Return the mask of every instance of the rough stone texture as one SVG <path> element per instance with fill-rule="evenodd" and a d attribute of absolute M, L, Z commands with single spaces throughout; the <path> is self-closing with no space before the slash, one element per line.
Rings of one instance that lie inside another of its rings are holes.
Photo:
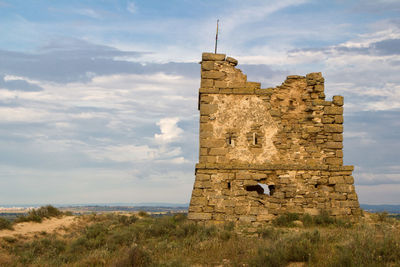
<path fill-rule="evenodd" d="M 237 60 L 222 54 L 203 53 L 201 65 L 201 87 L 199 91 L 200 131 L 200 145 L 199 162 L 196 166 L 196 178 L 193 189 L 188 218 L 192 220 L 215 223 L 226 221 L 250 223 L 255 225 L 271 221 L 278 215 L 285 212 L 308 213 L 315 216 L 325 209 L 332 216 L 355 219 L 361 214 L 354 186 L 353 166 L 343 166 L 343 124 L 343 96 L 334 96 L 332 101 L 326 101 L 324 91 L 324 79 L 320 73 L 310 73 L 305 76 L 291 75 L 281 85 L 274 88 L 260 89 L 260 83 L 247 81 L 247 76 L 236 68 Z"/>

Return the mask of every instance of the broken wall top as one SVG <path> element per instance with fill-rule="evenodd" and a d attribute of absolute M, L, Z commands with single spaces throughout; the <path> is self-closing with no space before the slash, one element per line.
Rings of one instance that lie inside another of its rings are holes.
<path fill-rule="evenodd" d="M 274 88 L 261 89 L 261 84 L 257 82 L 248 82 L 247 77 L 240 69 L 236 68 L 238 61 L 223 54 L 203 53 L 201 65 L 201 86 L 199 90 L 200 130 L 200 156 L 198 168 L 207 167 L 225 168 L 242 166 L 256 168 L 280 166 L 303 166 L 317 168 L 339 168 L 343 163 L 342 141 L 343 123 L 343 96 L 334 96 L 332 101 L 325 101 L 324 86 L 324 79 L 320 73 L 310 73 L 305 76 L 291 75 L 281 85 Z"/>

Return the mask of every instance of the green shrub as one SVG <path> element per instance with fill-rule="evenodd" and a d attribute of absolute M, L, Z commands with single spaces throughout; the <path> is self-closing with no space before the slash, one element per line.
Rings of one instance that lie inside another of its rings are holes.
<path fill-rule="evenodd" d="M 307 227 L 309 227 L 315 225 L 313 217 L 311 215 L 306 213 L 302 215 L 301 220 L 302 221 L 304 226 Z"/>
<path fill-rule="evenodd" d="M 331 217 L 327 211 L 323 210 L 319 215 L 314 216 L 314 221 L 315 225 L 320 225 L 324 226 L 328 225 L 333 224 L 335 223 L 335 219 Z"/>
<path fill-rule="evenodd" d="M 118 221 L 119 223 L 127 226 L 128 225 L 135 223 L 138 219 L 139 218 L 134 215 L 129 216 L 123 215 L 118 215 Z"/>
<path fill-rule="evenodd" d="M 294 226 L 293 222 L 297 220 L 299 220 L 299 215 L 295 213 L 284 213 L 277 217 L 273 222 L 274 225 L 279 226 L 288 227 L 292 227 Z"/>
<path fill-rule="evenodd" d="M 258 229 L 257 233 L 259 237 L 266 239 L 276 240 L 278 238 L 279 234 L 279 232 L 275 229 L 272 227 L 264 227 L 266 228 L 262 228 Z"/>
<path fill-rule="evenodd" d="M 383 237 L 377 238 L 380 234 L 373 229 L 364 229 L 366 230 L 359 231 L 348 237 L 348 241 L 345 245 L 339 246 L 337 248 L 334 259 L 331 265 L 334 266 L 398 266 L 392 264 L 400 262 L 400 242 L 399 237 L 393 236 L 393 233 L 386 233 Z"/>
<path fill-rule="evenodd" d="M 1 218 L 0 216 L 0 230 L 6 229 L 10 230 L 14 230 L 13 229 L 12 225 L 10 221 L 4 218 Z"/>
<path fill-rule="evenodd" d="M 300 219 L 305 227 L 318 226 L 325 226 L 334 225 L 339 227 L 348 228 L 349 228 L 353 225 L 348 221 L 339 219 L 331 217 L 327 211 L 323 210 L 321 213 L 315 216 L 311 216 L 310 214 L 303 214 Z"/>
<path fill-rule="evenodd" d="M 40 207 L 40 208 L 29 211 L 27 215 L 22 215 L 16 218 L 15 222 L 17 223 L 22 222 L 27 222 L 31 221 L 36 222 L 41 222 L 45 218 L 57 217 L 62 215 L 63 213 L 59 210 L 51 205 L 47 205 L 47 206 Z"/>
<path fill-rule="evenodd" d="M 66 242 L 62 240 L 52 237 L 46 238 L 38 239 L 31 242 L 24 243 L 18 244 L 14 247 L 14 253 L 19 259 L 21 263 L 28 264 L 33 263 L 37 258 L 41 258 L 45 259 L 49 262 L 52 261 L 56 262 L 60 260 L 59 255 L 66 250 Z"/>
<path fill-rule="evenodd" d="M 382 212 L 376 213 L 378 222 L 385 222 L 387 221 L 389 216 L 388 217 L 388 213 L 389 212 L 386 211 Z"/>
<path fill-rule="evenodd" d="M 122 254 L 118 256 L 118 260 L 112 265 L 116 267 L 136 266 L 145 267 L 150 265 L 152 261 L 149 255 L 146 251 L 141 248 L 137 246 L 134 246 L 134 247 L 127 249 L 124 250 Z"/>
<path fill-rule="evenodd" d="M 149 215 L 147 212 L 143 211 L 139 211 L 138 214 L 140 217 L 148 217 Z"/>
<path fill-rule="evenodd" d="M 281 238 L 274 243 L 270 244 L 270 246 L 266 248 L 264 247 L 258 249 L 258 252 L 254 258 L 250 260 L 250 266 L 286 266 L 290 262 L 309 262 L 314 255 L 318 253 L 318 247 L 320 240 L 320 234 L 316 229 L 316 231 L 290 235 Z"/>

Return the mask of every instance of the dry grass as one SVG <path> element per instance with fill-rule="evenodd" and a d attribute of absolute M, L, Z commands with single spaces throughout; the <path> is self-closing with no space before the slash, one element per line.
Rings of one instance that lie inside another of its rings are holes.
<path fill-rule="evenodd" d="M 323 217 L 310 218 L 285 214 L 273 224 L 257 229 L 252 229 L 245 226 L 234 229 L 231 223 L 219 227 L 197 225 L 189 221 L 181 214 L 156 218 L 145 216 L 137 217 L 114 214 L 94 215 L 81 216 L 78 222 L 65 229 L 63 233 L 48 234 L 44 233 L 27 239 L 25 236 L 0 239 L 0 265 L 19 266 L 191 266 L 289 266 L 396 266 L 400 265 L 400 222 L 382 214 L 367 215 L 362 221 L 355 225 L 339 221 L 333 221 Z M 292 226 L 293 219 L 303 221 L 304 227 Z"/>

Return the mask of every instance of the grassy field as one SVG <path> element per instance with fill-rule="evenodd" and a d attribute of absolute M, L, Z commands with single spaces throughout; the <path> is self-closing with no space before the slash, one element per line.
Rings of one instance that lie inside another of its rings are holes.
<path fill-rule="evenodd" d="M 400 266 L 400 221 L 389 217 L 386 213 L 374 214 L 366 214 L 359 223 L 354 224 L 344 221 L 331 220 L 325 213 L 316 217 L 285 214 L 278 218 L 273 224 L 258 228 L 253 228 L 243 225 L 235 228 L 232 223 L 219 226 L 201 226 L 188 221 L 185 215 L 179 214 L 171 216 L 152 217 L 143 212 L 134 215 L 104 214 L 96 214 L 80 216 L 75 224 L 56 233 L 48 234 L 44 232 L 31 237 L 21 236 L 3 237 L 0 241 L 0 266 L 209 266 L 391 266 Z"/>

